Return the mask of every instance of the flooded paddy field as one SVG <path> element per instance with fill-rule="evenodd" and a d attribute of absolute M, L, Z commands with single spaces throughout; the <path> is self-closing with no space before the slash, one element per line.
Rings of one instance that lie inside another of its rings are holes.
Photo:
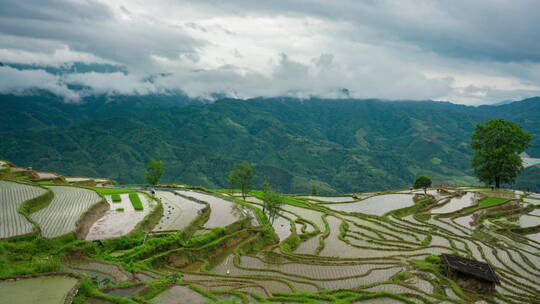
<path fill-rule="evenodd" d="M 57 237 L 72 232 L 76 229 L 76 225 L 86 211 L 102 200 L 96 192 L 78 187 L 56 186 L 47 186 L 54 192 L 54 197 L 51 203 L 45 208 L 31 215 L 32 219 L 38 223 L 41 228 L 42 235 L 46 237 Z"/>
<path fill-rule="evenodd" d="M 4 280 L 0 281 L 0 303 L 11 304 L 27 304 L 32 303 L 55 304 L 64 304 L 69 293 L 76 285 L 78 281 L 77 279 L 71 277 L 59 276 L 41 276 L 39 277 L 29 278 L 14 280 Z"/>
<path fill-rule="evenodd" d="M 468 207 L 473 206 L 477 201 L 479 197 L 477 193 L 471 192 L 466 192 L 463 196 L 456 198 L 452 198 L 449 202 L 445 203 L 442 207 L 435 208 L 431 210 L 431 213 L 436 214 L 441 214 L 450 213 Z"/>
<path fill-rule="evenodd" d="M 210 228 L 227 226 L 237 221 L 246 216 L 251 215 L 251 211 L 249 209 L 225 199 L 213 195 L 192 191 L 178 191 L 179 194 L 209 203 L 211 211 L 210 216 L 204 227 Z"/>
<path fill-rule="evenodd" d="M 469 302 L 468 295 L 462 293 L 444 292 L 435 297 L 436 290 L 446 290 L 446 283 L 432 273 L 416 268 L 414 261 L 422 261 L 427 257 L 444 253 L 460 255 L 491 264 L 501 277 L 502 283 L 500 291 L 494 298 L 511 298 L 510 302 L 531 301 L 540 295 L 540 289 L 536 281 L 540 276 L 540 261 L 538 250 L 511 236 L 497 238 L 494 242 L 486 237 L 490 233 L 476 234 L 478 227 L 471 226 L 472 214 L 452 218 L 438 217 L 446 213 L 456 212 L 473 204 L 478 195 L 473 192 L 467 192 L 462 197 L 450 198 L 448 203 L 428 212 L 425 217 L 417 218 L 409 214 L 402 218 L 393 216 L 393 211 L 415 205 L 411 194 L 387 194 L 374 196 L 364 200 L 350 203 L 333 202 L 324 209 L 289 204 L 281 206 L 286 217 L 293 215 L 312 223 L 318 230 L 307 230 L 317 234 L 304 238 L 292 252 L 281 246 L 271 248 L 268 256 L 233 252 L 220 263 L 209 268 L 197 270 L 200 284 L 209 290 L 214 290 L 218 286 L 244 292 L 248 298 L 250 294 L 265 297 L 277 293 L 281 294 L 295 291 L 320 290 L 355 290 L 374 294 L 380 292 L 402 295 L 414 294 L 418 303 L 442 303 Z M 273 227 L 279 237 L 281 243 L 291 234 L 289 221 L 283 217 L 278 217 Z M 395 278 L 402 272 L 413 273 L 410 282 L 397 282 Z M 536 215 L 522 216 L 528 226 L 537 219 Z M 382 299 L 372 298 L 364 303 L 385 303 Z M 261 199 L 249 198 L 250 202 L 261 204 Z M 195 278 L 195 273 L 185 273 L 190 278 Z M 391 302 L 401 302 L 399 298 L 392 298 Z"/>
<path fill-rule="evenodd" d="M 348 196 L 326 197 L 327 196 L 302 196 L 298 198 L 301 198 L 311 200 L 319 201 L 324 202 L 349 202 L 357 200 L 358 199 Z"/>
<path fill-rule="evenodd" d="M 194 291 L 187 287 L 183 286 L 174 286 L 156 296 L 155 298 L 151 299 L 150 303 L 155 304 L 175 304 L 179 302 L 179 299 L 181 299 L 181 303 L 190 304 L 197 304 L 205 302 L 208 300 L 207 298 Z"/>
<path fill-rule="evenodd" d="M 30 233 L 33 231 L 34 227 L 23 215 L 19 213 L 19 208 L 25 201 L 44 194 L 47 191 L 39 187 L 0 180 L 0 238 L 7 238 Z"/>
<path fill-rule="evenodd" d="M 137 194 L 143 205 L 143 210 L 135 210 L 131 202 L 128 194 L 120 194 L 121 201 L 117 202 L 113 201 L 110 195 L 105 196 L 110 208 L 105 215 L 95 222 L 91 227 L 85 239 L 91 241 L 119 237 L 125 235 L 132 231 L 137 225 L 140 222 L 155 208 L 157 203 L 153 200 L 145 195 L 141 194 Z"/>
<path fill-rule="evenodd" d="M 61 271 L 75 273 L 92 281 L 106 295 L 144 303 L 204 303 L 209 300 L 228 299 L 243 303 L 265 302 L 282 303 L 425 303 L 533 303 L 540 298 L 540 241 L 536 227 L 540 224 L 539 209 L 531 209 L 525 201 L 519 217 L 513 217 L 520 228 L 527 228 L 523 234 L 499 229 L 497 225 L 485 225 L 487 213 L 482 210 L 466 213 L 465 209 L 475 204 L 482 193 L 490 193 L 490 189 L 466 189 L 465 193 L 451 189 L 444 191 L 429 190 L 425 198 L 422 190 L 363 194 L 352 196 L 285 196 L 274 222 L 269 221 L 263 211 L 264 197 L 254 190 L 245 202 L 238 196 L 227 193 L 174 188 L 155 190 L 156 201 L 140 193 L 144 211 L 135 211 L 127 194 L 119 194 L 120 200 L 105 195 L 110 210 L 92 225 L 87 237 L 88 242 L 72 240 L 76 246 L 68 254 Z M 489 295 L 464 290 L 456 284 L 451 284 L 445 273 L 439 255 L 443 253 L 457 255 L 490 264 L 502 283 Z M 164 213 L 144 233 L 130 233 L 160 203 Z M 80 197 L 89 196 L 76 201 L 95 202 L 96 198 L 79 188 L 74 188 Z M 428 197 L 432 204 L 426 208 L 419 203 Z M 53 186 L 53 190 L 62 198 L 61 187 Z M 518 197 L 522 194 L 506 191 L 504 195 Z M 90 297 L 92 301 L 100 301 L 99 297 Z M 45 231 L 53 231 L 45 224 Z M 250 223 L 245 217 L 255 218 Z M 473 219 L 480 225 L 472 225 Z"/>
<path fill-rule="evenodd" d="M 384 195 L 374 196 L 358 202 L 342 204 L 333 204 L 328 206 L 329 208 L 340 211 L 349 212 L 363 213 L 372 215 L 376 215 L 380 216 L 390 211 L 414 205 L 413 197 L 412 195 L 404 194 L 386 194 Z"/>
<path fill-rule="evenodd" d="M 205 205 L 185 198 L 172 192 L 166 191 L 156 191 L 156 196 L 162 201 L 164 212 L 164 214 L 159 223 L 154 227 L 154 231 L 171 231 L 184 229 L 195 219 L 201 210 L 205 208 Z"/>

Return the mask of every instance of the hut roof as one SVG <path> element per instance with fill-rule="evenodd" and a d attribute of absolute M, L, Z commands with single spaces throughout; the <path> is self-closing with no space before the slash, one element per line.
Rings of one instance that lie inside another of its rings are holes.
<path fill-rule="evenodd" d="M 442 261 L 451 268 L 463 273 L 471 275 L 480 279 L 495 283 L 500 284 L 500 281 L 492 267 L 488 264 L 470 259 L 448 254 L 442 254 L 441 257 Z"/>

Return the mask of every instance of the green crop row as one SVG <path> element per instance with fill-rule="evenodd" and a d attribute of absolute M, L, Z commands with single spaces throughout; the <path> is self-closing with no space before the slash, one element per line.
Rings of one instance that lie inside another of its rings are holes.
<path fill-rule="evenodd" d="M 129 193 L 133 193 L 138 191 L 130 189 L 112 188 L 92 187 L 82 187 L 88 189 L 93 190 L 97 192 L 102 195 L 122 194 Z"/>
<path fill-rule="evenodd" d="M 129 196 L 129 198 L 132 204 L 134 209 L 138 211 L 140 211 L 144 209 L 141 201 L 138 194 L 136 193 L 130 193 Z"/>
<path fill-rule="evenodd" d="M 508 200 L 508 199 L 503 198 L 491 197 L 487 197 L 479 202 L 477 206 L 471 207 L 462 211 L 462 213 L 468 213 L 476 210 L 482 208 L 484 208 L 499 204 L 504 202 Z"/>

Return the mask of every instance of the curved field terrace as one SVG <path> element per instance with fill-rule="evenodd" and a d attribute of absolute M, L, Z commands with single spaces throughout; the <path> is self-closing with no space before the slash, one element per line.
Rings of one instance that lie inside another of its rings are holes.
<path fill-rule="evenodd" d="M 164 212 L 163 216 L 158 224 L 154 227 L 153 231 L 172 231 L 185 229 L 198 215 L 201 210 L 205 208 L 205 205 L 188 199 L 179 195 L 172 191 L 156 191 L 155 195 L 162 201 Z"/>
<path fill-rule="evenodd" d="M 130 200 L 129 195 L 131 194 L 120 194 L 120 202 L 113 202 L 112 196 L 108 195 L 105 197 L 110 208 L 103 217 L 96 221 L 91 227 L 85 239 L 91 241 L 119 237 L 125 235 L 132 231 L 138 223 L 142 221 L 152 210 L 157 205 L 153 200 L 142 194 L 132 194 L 134 195 L 138 195 L 143 207 L 143 210 L 135 210 Z"/>
<path fill-rule="evenodd" d="M 27 278 L 16 280 L 0 280 L 0 303 L 11 304 L 27 304 L 32 303 L 55 304 L 62 304 L 66 303 L 66 299 L 70 291 L 75 287 L 78 282 L 75 278 L 63 276 L 41 276 L 39 277 Z"/>
<path fill-rule="evenodd" d="M 19 212 L 19 208 L 25 201 L 44 194 L 47 191 L 39 187 L 0 180 L 0 238 L 8 238 L 31 233 L 35 227 L 21 214 Z"/>
<path fill-rule="evenodd" d="M 77 223 L 85 212 L 101 200 L 97 193 L 91 190 L 74 187 L 64 186 L 47 186 L 54 192 L 54 198 L 50 204 L 45 208 L 31 215 L 32 219 L 38 223 L 41 228 L 42 235 L 46 237 L 56 237 L 75 231 Z"/>

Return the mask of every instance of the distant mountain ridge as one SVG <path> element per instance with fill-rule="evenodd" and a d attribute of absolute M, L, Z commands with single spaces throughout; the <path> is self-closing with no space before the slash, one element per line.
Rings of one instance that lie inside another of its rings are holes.
<path fill-rule="evenodd" d="M 408 187 L 416 175 L 425 174 L 436 180 L 467 184 L 475 183 L 470 167 L 470 135 L 476 123 L 499 117 L 514 121 L 533 134 L 532 147 L 527 151 L 532 155 L 540 155 L 540 98 L 536 97 L 504 105 L 473 107 L 441 102 L 390 101 L 343 99 L 258 98 L 247 100 L 223 99 L 209 103 L 179 95 L 115 96 L 87 97 L 82 105 L 67 105 L 59 98 L 50 94 L 35 96 L 0 95 L 0 106 L 5 110 L 0 113 L 0 158 L 41 170 L 56 170 L 63 174 L 81 176 L 104 176 L 126 183 L 142 183 L 145 164 L 151 158 L 163 159 L 167 168 L 162 182 L 174 182 L 218 188 L 227 186 L 227 175 L 235 163 L 245 160 L 257 163 L 257 185 L 267 180 L 284 192 L 310 192 L 313 185 L 322 193 L 364 191 Z"/>

